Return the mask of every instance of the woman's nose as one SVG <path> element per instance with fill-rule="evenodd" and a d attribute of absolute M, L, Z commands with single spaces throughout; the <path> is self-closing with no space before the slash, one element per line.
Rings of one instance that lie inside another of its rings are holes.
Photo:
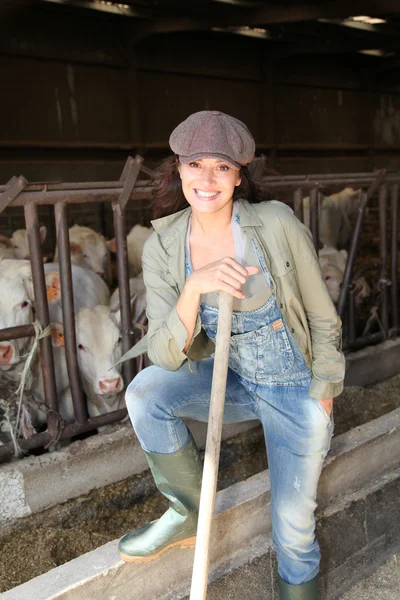
<path fill-rule="evenodd" d="M 213 168 L 203 168 L 202 173 L 202 179 L 206 182 L 210 184 L 215 181 L 215 173 Z"/>

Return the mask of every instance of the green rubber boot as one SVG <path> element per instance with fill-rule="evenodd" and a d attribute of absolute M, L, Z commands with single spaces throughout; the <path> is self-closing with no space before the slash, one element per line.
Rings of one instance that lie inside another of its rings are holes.
<path fill-rule="evenodd" d="M 278 574 L 278 582 L 279 596 L 280 600 L 318 600 L 318 585 L 319 575 L 310 581 L 304 584 L 298 585 L 291 585 L 283 581 L 283 580 Z"/>
<path fill-rule="evenodd" d="M 176 453 L 170 454 L 145 453 L 156 484 L 159 490 L 170 502 L 170 507 L 159 519 L 130 532 L 121 538 L 118 548 L 120 557 L 127 562 L 147 562 L 155 559 L 172 547 L 177 546 L 184 548 L 190 548 L 195 546 L 201 486 L 202 470 L 202 463 L 194 440 L 190 438 L 186 445 Z"/>

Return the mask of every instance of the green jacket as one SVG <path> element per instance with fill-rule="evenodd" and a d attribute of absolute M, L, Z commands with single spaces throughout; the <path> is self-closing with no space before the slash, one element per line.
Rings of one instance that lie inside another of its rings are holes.
<path fill-rule="evenodd" d="M 274 201 L 252 204 L 243 200 L 239 204 L 240 226 L 244 232 L 253 231 L 264 253 L 264 257 L 275 284 L 276 297 L 285 320 L 302 352 L 308 366 L 313 371 L 309 395 L 319 400 L 337 396 L 342 391 L 345 368 L 345 360 L 341 348 L 341 322 L 322 278 L 320 266 L 313 244 L 310 230 L 299 221 L 288 206 L 280 202 Z M 147 335 L 128 352 L 124 355 L 123 360 L 137 356 L 147 351 L 150 361 L 166 370 L 177 370 L 186 359 L 199 360 L 210 356 L 215 350 L 214 344 L 207 336 L 201 325 L 200 316 L 198 316 L 191 344 L 185 354 L 183 350 L 187 337 L 187 332 L 176 311 L 176 304 L 185 284 L 185 239 L 191 207 L 174 214 L 152 221 L 155 231 L 145 243 L 143 254 L 143 272 L 147 295 L 147 314 L 149 325 Z"/>

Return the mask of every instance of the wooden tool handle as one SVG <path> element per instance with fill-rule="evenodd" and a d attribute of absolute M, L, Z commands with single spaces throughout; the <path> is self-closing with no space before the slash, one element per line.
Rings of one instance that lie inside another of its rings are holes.
<path fill-rule="evenodd" d="M 212 522 L 214 512 L 219 461 L 225 397 L 230 344 L 232 316 L 233 296 L 225 292 L 219 292 L 219 311 L 211 395 L 208 426 L 200 501 L 199 515 L 190 600 L 205 600 L 207 591 L 209 562 L 210 558 L 210 538 Z"/>

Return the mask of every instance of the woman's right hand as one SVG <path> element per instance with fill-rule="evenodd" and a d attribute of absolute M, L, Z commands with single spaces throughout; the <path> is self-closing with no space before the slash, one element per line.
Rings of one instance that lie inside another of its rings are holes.
<path fill-rule="evenodd" d="M 244 267 L 233 258 L 227 257 L 223 259 L 207 265 L 193 272 L 187 279 L 185 285 L 190 292 L 197 294 L 202 294 L 220 291 L 224 291 L 239 299 L 246 298 L 242 292 L 242 287 L 248 276 L 258 273 L 258 267 Z"/>

